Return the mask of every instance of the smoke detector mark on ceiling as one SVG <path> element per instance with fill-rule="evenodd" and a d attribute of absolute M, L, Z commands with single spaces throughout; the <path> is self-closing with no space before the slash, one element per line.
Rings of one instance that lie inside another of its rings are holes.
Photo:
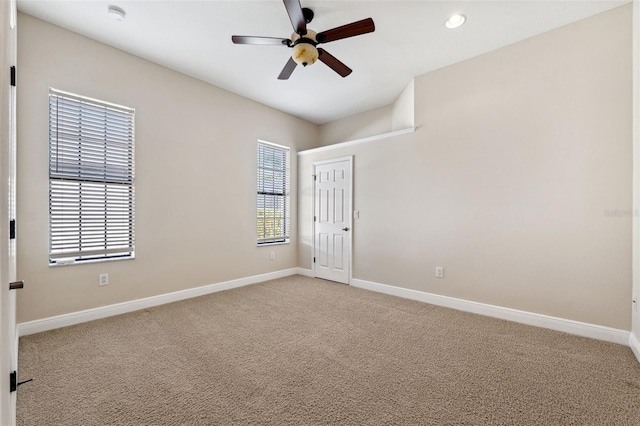
<path fill-rule="evenodd" d="M 116 6 L 112 5 L 108 7 L 108 15 L 113 19 L 117 21 L 124 21 L 126 14 L 124 10 Z"/>

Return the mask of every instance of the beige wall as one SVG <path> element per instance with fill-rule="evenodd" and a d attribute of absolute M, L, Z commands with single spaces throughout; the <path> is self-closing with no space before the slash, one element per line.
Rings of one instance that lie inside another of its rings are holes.
<path fill-rule="evenodd" d="M 292 147 L 293 177 L 297 150 L 310 148 L 316 144 L 317 126 L 36 19 L 22 13 L 19 18 L 18 165 L 18 276 L 27 283 L 18 300 L 19 323 L 26 321 L 293 267 L 297 264 L 296 228 L 294 223 L 292 244 L 256 248 L 255 222 L 256 142 L 258 138 Z M 136 108 L 136 259 L 59 267 L 48 267 L 48 92 L 50 87 Z M 110 273 L 110 286 L 98 287 L 98 273 Z M 296 184 L 292 182 L 292 217 L 296 217 Z M 269 251 L 276 251 L 276 261 L 269 261 Z"/>
<path fill-rule="evenodd" d="M 414 81 L 412 80 L 392 104 L 354 115 L 332 122 L 319 125 L 319 131 L 318 146 L 325 146 L 376 136 L 398 130 L 403 130 L 414 126 Z"/>
<path fill-rule="evenodd" d="M 414 80 L 411 81 L 392 105 L 392 131 L 400 130 L 412 127 L 415 125 L 415 87 Z"/>
<path fill-rule="evenodd" d="M 319 137 L 318 141 L 320 146 L 324 146 L 339 143 L 390 132 L 392 127 L 393 110 L 392 105 L 388 105 L 332 122 L 323 124 L 319 126 Z"/>
<path fill-rule="evenodd" d="M 299 157 L 299 181 L 300 267 L 311 268 L 311 166 L 313 161 L 354 154 L 354 209 L 360 210 L 360 219 L 354 221 L 353 276 L 360 279 L 617 328 L 630 330 L 631 268 L 632 148 L 632 103 L 631 6 L 625 6 L 458 64 L 415 78 L 415 133 L 384 140 Z M 435 266 L 445 267 L 445 279 L 434 278 Z M 621 217 L 606 217 L 607 210 L 617 210 Z"/>
<path fill-rule="evenodd" d="M 311 163 L 323 159 L 355 154 L 354 206 L 362 215 L 354 224 L 354 277 L 377 282 L 630 330 L 631 262 L 631 194 L 631 6 L 627 6 L 417 78 L 414 83 L 416 133 L 341 149 L 299 157 L 300 200 L 296 202 L 294 181 L 292 205 L 299 204 L 299 244 L 281 246 L 257 249 L 254 236 L 255 141 L 259 138 L 291 146 L 294 156 L 297 151 L 391 131 L 398 121 L 392 105 L 319 127 L 27 16 L 19 15 L 19 79 L 18 272 L 28 284 L 18 297 L 20 322 L 292 267 L 311 268 Z M 47 263 L 47 88 L 52 87 L 136 108 L 136 260 L 51 268 Z M 110 273 L 110 286 L 98 287 L 98 273 Z M 434 266 L 444 266 L 446 279 L 434 279 Z M 606 217 L 606 210 L 617 210 L 622 217 Z M 268 251 L 276 251 L 276 261 L 268 261 Z"/>

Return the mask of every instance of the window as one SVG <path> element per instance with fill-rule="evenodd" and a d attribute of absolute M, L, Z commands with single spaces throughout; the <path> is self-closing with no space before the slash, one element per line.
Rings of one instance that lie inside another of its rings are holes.
<path fill-rule="evenodd" d="M 49 264 L 63 264 L 92 260 L 134 257 L 134 110 L 53 90 L 49 94 Z"/>
<path fill-rule="evenodd" d="M 290 229 L 290 206 L 289 187 L 290 173 L 289 148 L 260 141 L 257 146 L 257 244 L 289 243 Z"/>

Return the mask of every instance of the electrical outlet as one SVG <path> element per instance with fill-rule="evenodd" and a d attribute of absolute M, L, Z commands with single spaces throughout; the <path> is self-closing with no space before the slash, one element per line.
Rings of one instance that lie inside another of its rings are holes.
<path fill-rule="evenodd" d="M 99 274 L 99 285 L 101 286 L 105 286 L 109 284 L 109 275 L 106 273 L 102 273 L 104 274 Z"/>
<path fill-rule="evenodd" d="M 355 210 L 353 214 L 354 219 L 359 219 L 360 215 L 360 214 L 359 210 Z"/>
<path fill-rule="evenodd" d="M 273 252 L 270 252 L 270 260 L 273 260 L 271 261 L 275 260 L 275 252 L 271 251 Z"/>
<path fill-rule="evenodd" d="M 444 278 L 444 268 L 442 267 L 436 267 L 436 272 L 435 274 L 437 278 Z"/>

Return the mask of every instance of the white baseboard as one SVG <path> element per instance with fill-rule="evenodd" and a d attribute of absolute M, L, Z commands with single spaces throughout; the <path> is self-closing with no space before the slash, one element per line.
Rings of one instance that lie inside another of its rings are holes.
<path fill-rule="evenodd" d="M 640 362 L 640 343 L 636 337 L 628 331 L 513 309 L 402 288 L 353 278 L 351 285 L 361 288 L 391 295 L 455 309 L 569 333 L 576 335 L 607 341 L 631 347 Z M 283 270 L 194 288 L 125 302 L 42 319 L 17 324 L 18 336 L 23 336 L 99 319 L 200 296 L 239 287 L 298 274 L 307 277 L 313 277 L 313 271 L 302 267 Z"/>
<path fill-rule="evenodd" d="M 640 362 L 640 342 L 636 336 L 632 333 L 630 333 L 629 341 L 629 345 L 636 357 L 639 362 Z"/>
<path fill-rule="evenodd" d="M 535 326 L 619 344 L 629 346 L 631 334 L 627 331 L 540 314 L 492 305 L 398 287 L 357 279 L 353 279 L 351 283 L 353 286 L 382 293 L 464 311 Z M 636 351 L 636 356 L 640 357 Z M 636 350 L 640 349 L 638 345 Z"/>
<path fill-rule="evenodd" d="M 313 272 L 311 269 L 301 268 L 297 268 L 297 274 L 300 275 L 307 277 L 313 277 Z"/>
<path fill-rule="evenodd" d="M 227 281 L 150 297 L 100 307 L 26 322 L 17 324 L 18 336 L 23 336 L 86 322 L 99 319 L 122 314 L 195 297 L 266 281 L 298 274 L 303 275 L 304 270 L 300 268 L 291 268 L 289 269 Z"/>

